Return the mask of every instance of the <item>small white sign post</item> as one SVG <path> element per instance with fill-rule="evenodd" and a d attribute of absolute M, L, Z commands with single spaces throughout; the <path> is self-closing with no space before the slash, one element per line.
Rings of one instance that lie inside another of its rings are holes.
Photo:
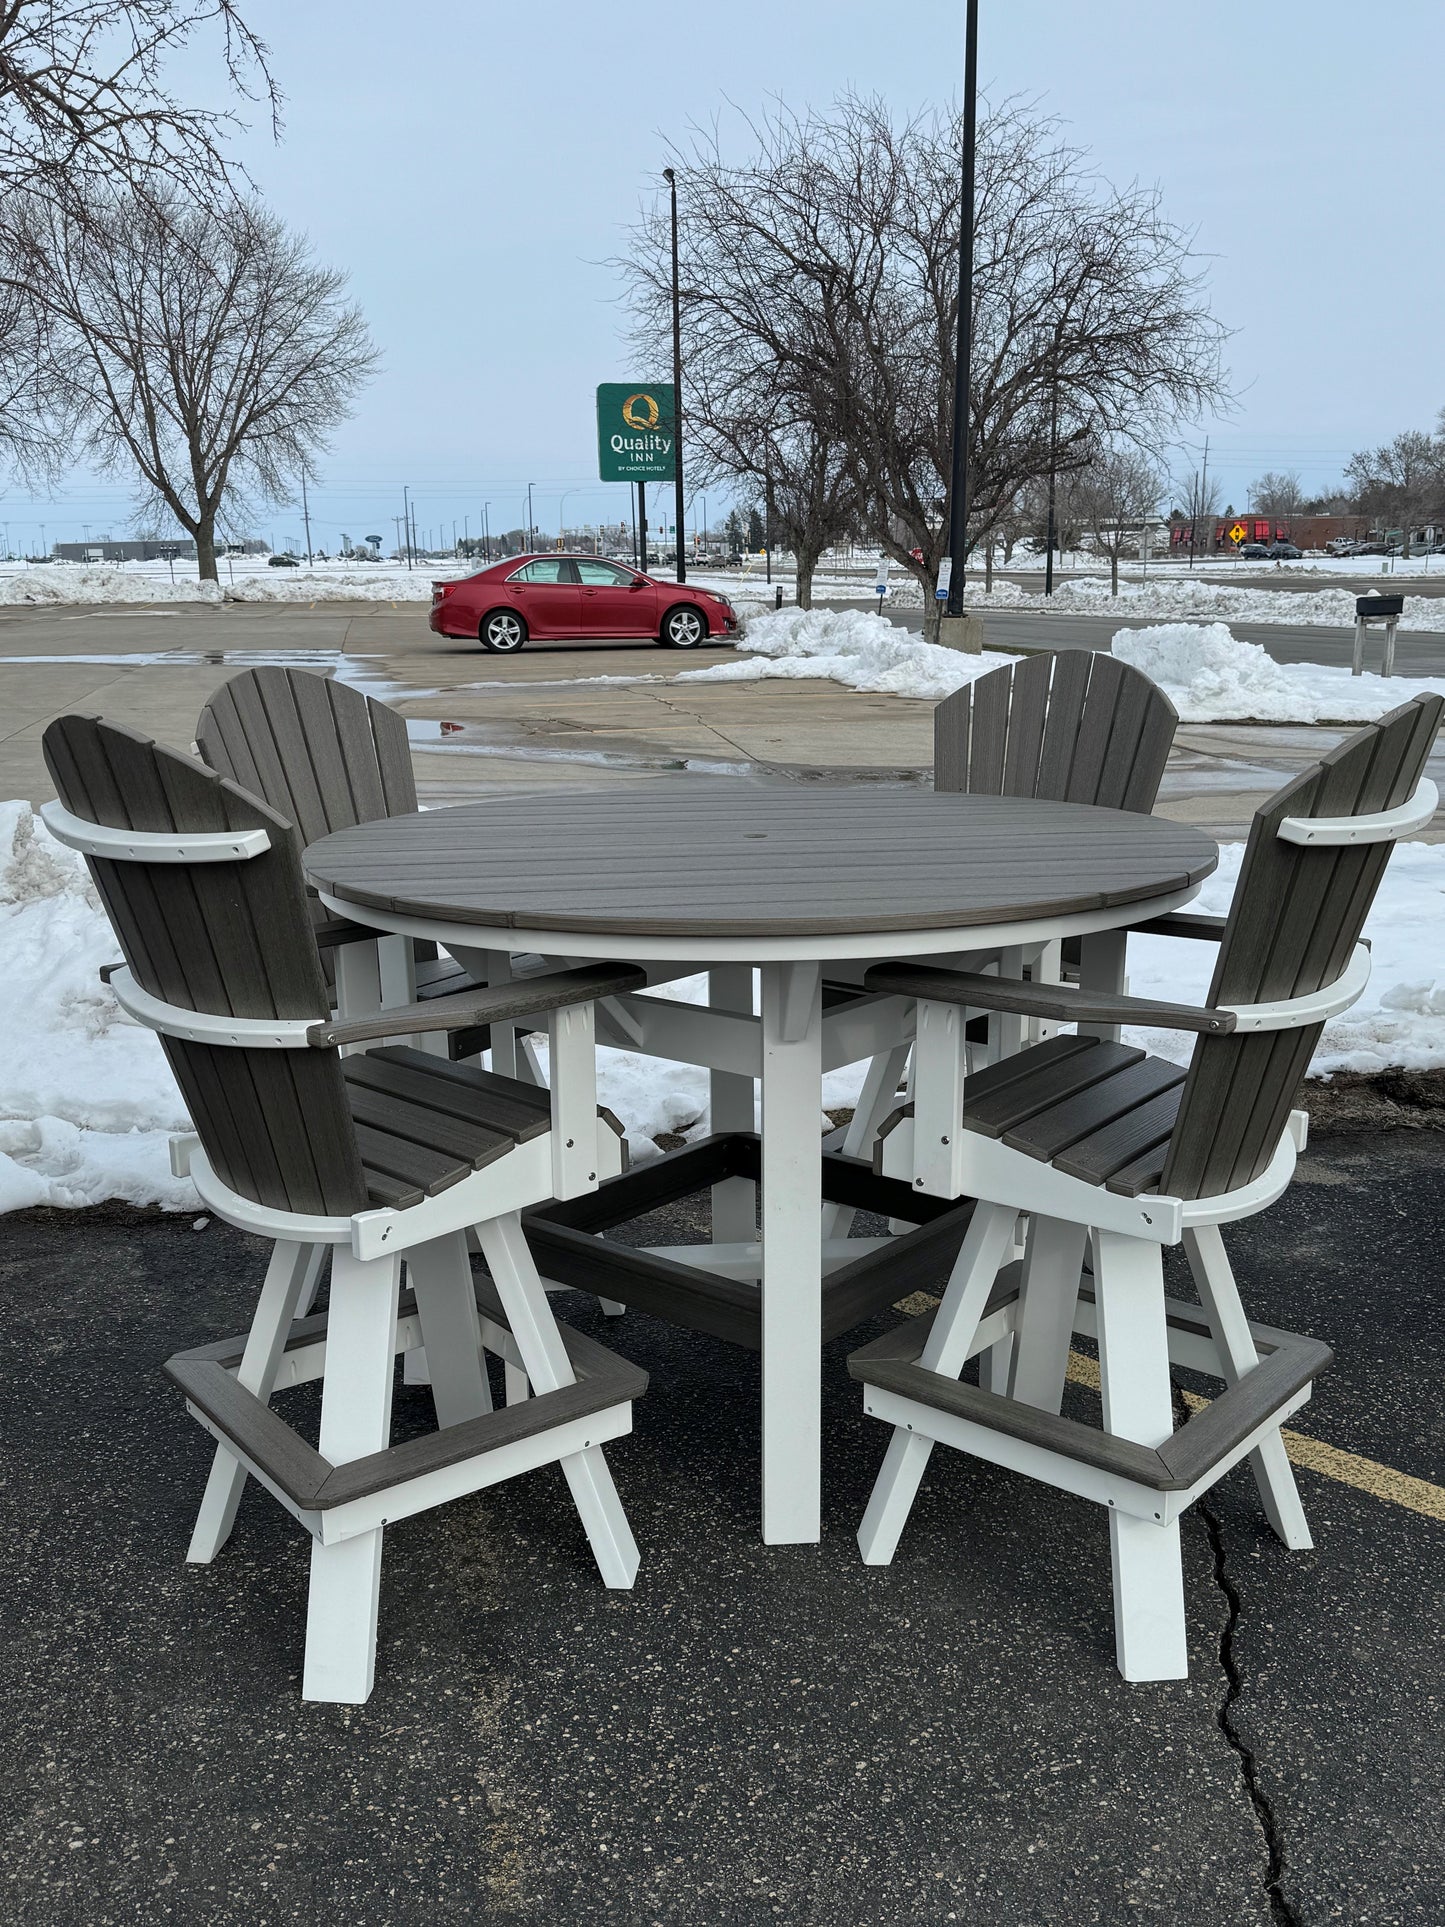
<path fill-rule="evenodd" d="M 877 596 L 879 613 L 881 613 L 884 600 L 889 591 L 889 562 L 887 556 L 880 556 L 877 567 L 873 593 Z"/>
<path fill-rule="evenodd" d="M 944 557 L 940 562 L 935 593 L 935 600 L 940 603 L 946 603 L 950 590 L 952 566 L 952 557 Z"/>

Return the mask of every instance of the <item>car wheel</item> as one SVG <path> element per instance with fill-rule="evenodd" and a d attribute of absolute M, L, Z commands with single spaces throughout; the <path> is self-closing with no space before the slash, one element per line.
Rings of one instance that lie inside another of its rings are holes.
<path fill-rule="evenodd" d="M 483 648 L 493 653 L 513 653 L 521 649 L 527 639 L 527 629 L 524 620 L 512 609 L 498 609 L 485 616 L 480 629 L 480 638 Z"/>
<path fill-rule="evenodd" d="M 667 613 L 661 624 L 659 640 L 664 647 L 689 648 L 701 646 L 708 638 L 707 622 L 701 611 L 691 604 L 677 606 Z"/>

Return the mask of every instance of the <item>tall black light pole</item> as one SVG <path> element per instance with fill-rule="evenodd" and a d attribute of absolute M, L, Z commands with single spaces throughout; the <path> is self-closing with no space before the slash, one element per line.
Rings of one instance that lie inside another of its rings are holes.
<path fill-rule="evenodd" d="M 961 617 L 964 612 L 964 561 L 967 551 L 967 469 L 974 240 L 978 0 L 967 0 L 963 118 L 962 182 L 957 331 L 948 553 L 952 563 L 945 608 L 948 617 Z"/>
<path fill-rule="evenodd" d="M 1056 478 L 1058 409 L 1059 391 L 1058 360 L 1060 332 L 1058 327 L 1055 332 L 1053 379 L 1051 403 L 1046 542 L 1045 597 L 1053 594 L 1054 560 L 1057 527 L 1056 512 Z"/>
<path fill-rule="evenodd" d="M 684 483 L 682 449 L 682 370 L 681 347 L 678 211 L 675 171 L 670 167 L 662 170 L 670 191 L 672 294 L 673 377 L 674 410 L 673 423 L 675 470 L 675 578 L 680 583 L 687 580 L 683 536 L 684 528 Z"/>

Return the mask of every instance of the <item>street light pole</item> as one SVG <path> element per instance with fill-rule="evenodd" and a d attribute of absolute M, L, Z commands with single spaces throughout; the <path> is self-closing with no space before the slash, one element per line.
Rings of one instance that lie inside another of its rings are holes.
<path fill-rule="evenodd" d="M 944 613 L 952 619 L 964 615 L 964 560 L 967 550 L 967 468 L 974 248 L 978 0 L 967 0 L 963 116 L 963 139 L 955 380 L 950 488 L 948 557 L 951 565 Z"/>
<path fill-rule="evenodd" d="M 527 486 L 527 515 L 526 552 L 530 553 L 533 547 L 534 531 L 532 500 L 533 483 L 529 482 Z"/>
<path fill-rule="evenodd" d="M 670 192 L 672 291 L 673 374 L 674 413 L 673 418 L 675 486 L 675 578 L 680 584 L 687 579 L 684 546 L 684 478 L 682 448 L 682 372 L 681 347 L 678 211 L 675 171 L 670 167 L 663 170 Z"/>
<path fill-rule="evenodd" d="M 409 499 L 409 486 L 404 484 L 404 505 L 403 526 L 405 534 L 405 552 L 408 571 L 412 566 L 411 550 L 412 544 L 412 532 L 411 509 Z"/>
<path fill-rule="evenodd" d="M 313 561 L 311 536 L 305 470 L 301 475 L 301 486 L 303 502 L 303 518 L 305 529 L 308 567 L 312 566 Z"/>
<path fill-rule="evenodd" d="M 486 502 L 483 506 L 483 534 L 484 556 L 487 562 L 491 561 L 490 550 L 489 515 L 490 503 Z"/>
<path fill-rule="evenodd" d="M 1053 594 L 1054 554 L 1056 536 L 1056 472 L 1058 404 L 1058 370 L 1057 366 L 1058 334 L 1056 329 L 1054 374 L 1051 401 L 1050 436 L 1047 511 L 1046 546 L 1045 597 Z"/>

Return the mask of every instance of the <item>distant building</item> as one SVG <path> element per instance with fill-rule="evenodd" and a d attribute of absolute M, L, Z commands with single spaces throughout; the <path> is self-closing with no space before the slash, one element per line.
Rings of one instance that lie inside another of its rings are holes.
<path fill-rule="evenodd" d="M 1328 515 L 1307 513 L 1272 518 L 1248 512 L 1233 516 L 1205 518 L 1195 545 L 1197 553 L 1228 552 L 1248 542 L 1289 541 L 1304 550 L 1321 549 L 1331 540 L 1362 540 L 1375 533 L 1370 516 L 1359 514 Z M 1188 549 L 1194 532 L 1189 519 L 1176 513 L 1170 524 L 1170 547 Z"/>
<path fill-rule="evenodd" d="M 116 562 L 135 561 L 196 560 L 196 544 L 188 539 L 167 540 L 144 539 L 115 541 L 109 540 L 75 543 L 54 543 L 51 553 L 53 559 L 77 562 Z"/>

